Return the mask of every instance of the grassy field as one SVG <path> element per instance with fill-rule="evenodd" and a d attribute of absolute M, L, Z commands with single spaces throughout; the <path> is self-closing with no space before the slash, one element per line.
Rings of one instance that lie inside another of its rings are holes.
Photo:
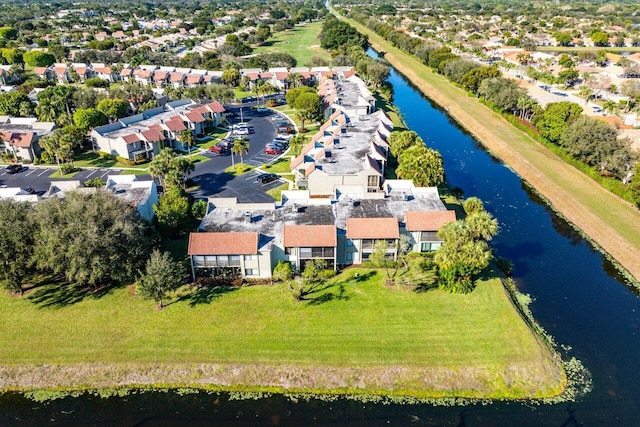
<path fill-rule="evenodd" d="M 373 47 L 377 50 L 386 52 L 385 58 L 416 85 L 421 91 L 447 110 L 450 115 L 469 131 L 495 155 L 501 159 L 527 181 L 558 211 L 606 251 L 638 281 L 640 277 L 640 214 L 635 207 L 605 189 L 581 172 L 566 163 L 549 150 L 509 123 L 501 116 L 482 104 L 475 97 L 469 97 L 465 91 L 453 85 L 442 76 L 434 72 L 415 58 L 404 53 L 361 25 L 349 20 L 358 30 L 368 35 Z"/>
<path fill-rule="evenodd" d="M 181 383 L 198 375 L 189 364 L 222 364 L 205 383 L 229 380 L 228 376 L 249 366 L 254 373 L 251 377 L 231 379 L 232 384 L 250 386 L 274 386 L 294 388 L 364 388 L 420 396 L 456 395 L 461 396 L 522 397 L 526 395 L 554 394 L 562 387 L 564 379 L 559 365 L 519 317 L 498 280 L 482 281 L 471 295 L 457 295 L 435 290 L 419 293 L 383 285 L 384 271 L 351 269 L 330 281 L 323 289 L 301 302 L 295 301 L 286 285 L 223 288 L 181 289 L 165 310 L 157 311 L 153 302 L 133 296 L 129 288 L 118 289 L 99 297 L 43 285 L 21 298 L 0 294 L 0 361 L 0 388 L 17 387 L 31 375 L 25 365 L 52 365 L 49 376 L 39 378 L 39 385 L 69 385 L 70 381 L 100 385 L 99 377 L 112 370 L 105 382 L 116 381 L 123 372 L 139 372 L 127 378 L 162 383 Z M 139 373 L 170 361 L 162 375 L 152 378 Z M 292 367 L 289 373 L 300 372 L 300 378 L 280 378 L 282 367 Z M 341 382 L 352 375 L 362 375 L 364 383 Z M 168 372 L 178 366 L 184 366 L 182 373 L 174 378 Z M 100 363 L 99 372 L 86 367 L 90 363 Z M 74 366 L 57 375 L 58 365 Z M 198 365 L 203 372 L 210 372 L 207 366 Z"/>
<path fill-rule="evenodd" d="M 293 56 L 297 61 L 297 66 L 305 66 L 314 55 L 320 55 L 327 58 L 330 57 L 328 52 L 320 47 L 320 43 L 318 36 L 322 27 L 322 21 L 294 27 L 294 29 L 276 33 L 265 44 L 254 49 L 255 54 L 275 52 L 286 53 Z"/>

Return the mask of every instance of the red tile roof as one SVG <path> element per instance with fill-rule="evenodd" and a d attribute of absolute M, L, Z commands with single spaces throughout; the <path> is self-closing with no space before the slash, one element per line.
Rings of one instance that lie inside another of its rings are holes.
<path fill-rule="evenodd" d="M 305 171 L 305 177 L 307 177 L 313 172 L 316 170 L 316 166 L 315 163 L 311 163 L 304 169 Z"/>
<path fill-rule="evenodd" d="M 343 74 L 344 78 L 348 78 L 356 74 L 355 73 L 354 71 L 344 71 Z"/>
<path fill-rule="evenodd" d="M 354 239 L 395 239 L 399 238 L 399 230 L 398 221 L 394 218 L 347 218 L 346 222 L 347 234 L 347 238 Z"/>
<path fill-rule="evenodd" d="M 337 228 L 333 225 L 284 225 L 283 230 L 283 243 L 285 247 L 337 247 Z"/>
<path fill-rule="evenodd" d="M 246 76 L 250 79 L 248 80 L 253 81 L 258 80 L 259 76 L 259 74 L 257 73 L 247 73 Z"/>
<path fill-rule="evenodd" d="M 202 115 L 209 114 L 210 114 L 210 112 L 208 108 L 204 105 L 197 107 L 192 109 L 191 111 Z"/>
<path fill-rule="evenodd" d="M 249 255 L 258 253 L 258 232 L 199 232 L 197 233 L 191 233 L 189 238 L 188 251 L 188 255 Z"/>
<path fill-rule="evenodd" d="M 165 121 L 164 123 L 170 131 L 175 132 L 183 131 L 187 129 L 186 127 L 180 118 L 176 117 Z"/>
<path fill-rule="evenodd" d="M 408 231 L 438 231 L 443 225 L 456 220 L 456 215 L 454 210 L 434 210 L 430 211 L 406 211 L 406 227 Z"/>
<path fill-rule="evenodd" d="M 224 106 L 218 101 L 216 101 L 206 104 L 210 109 L 213 113 L 223 113 L 225 110 Z"/>
<path fill-rule="evenodd" d="M 192 123 L 199 123 L 204 122 L 206 121 L 201 114 L 198 113 L 193 111 L 188 112 L 184 113 L 184 116 Z"/>
<path fill-rule="evenodd" d="M 125 77 L 128 76 L 132 75 L 133 71 L 133 70 L 129 68 L 126 68 L 121 71 L 121 76 Z"/>
<path fill-rule="evenodd" d="M 134 75 L 144 79 L 148 78 L 151 76 L 151 72 L 147 70 L 143 69 L 138 69 L 133 72 Z"/>
<path fill-rule="evenodd" d="M 67 68 L 65 67 L 56 67 L 55 66 L 54 71 L 57 75 L 63 75 L 67 72 Z"/>
<path fill-rule="evenodd" d="M 202 76 L 197 74 L 188 74 L 186 80 L 187 84 L 197 84 L 201 82 Z"/>
<path fill-rule="evenodd" d="M 94 72 L 102 74 L 109 75 L 111 74 L 111 68 L 109 67 L 94 67 Z"/>
<path fill-rule="evenodd" d="M 301 153 L 302 155 L 307 154 L 307 153 L 315 148 L 315 143 L 316 142 L 312 141 L 310 142 L 302 148 Z"/>
<path fill-rule="evenodd" d="M 275 74 L 276 80 L 283 81 L 287 79 L 289 74 L 288 72 L 276 72 Z"/>
<path fill-rule="evenodd" d="M 150 128 L 147 130 L 145 130 L 141 132 L 142 136 L 144 137 L 146 141 L 151 142 L 156 142 L 161 140 L 165 138 L 164 137 L 163 133 L 159 130 L 155 128 Z"/>
<path fill-rule="evenodd" d="M 47 68 L 48 67 L 35 67 L 34 69 L 34 73 L 37 75 L 42 75 L 46 74 Z"/>
<path fill-rule="evenodd" d="M 153 75 L 153 78 L 155 81 L 160 80 L 164 80 L 167 78 L 168 72 L 160 70 L 161 71 L 155 71 Z"/>
<path fill-rule="evenodd" d="M 23 148 L 27 148 L 31 146 L 34 134 L 30 132 L 23 133 L 3 132 L 2 135 L 2 139 L 10 145 L 14 145 L 14 146 Z"/>
<path fill-rule="evenodd" d="M 78 67 L 74 70 L 80 75 L 85 75 L 87 72 L 87 68 L 85 67 Z"/>
<path fill-rule="evenodd" d="M 185 75 L 182 73 L 172 73 L 174 72 L 170 73 L 170 82 L 182 82 L 184 78 Z"/>
<path fill-rule="evenodd" d="M 140 138 L 137 134 L 127 134 L 122 137 L 124 141 L 128 144 L 131 144 L 142 140 Z"/>

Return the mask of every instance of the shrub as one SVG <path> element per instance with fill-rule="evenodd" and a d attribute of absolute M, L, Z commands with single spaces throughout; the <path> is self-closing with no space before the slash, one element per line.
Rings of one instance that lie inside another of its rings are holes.
<path fill-rule="evenodd" d="M 67 164 L 62 164 L 60 167 L 60 174 L 63 175 L 65 174 L 74 172 L 76 169 L 72 164 L 65 163 Z"/>
<path fill-rule="evenodd" d="M 273 280 L 278 281 L 283 281 L 290 280 L 293 276 L 293 271 L 290 262 L 279 261 L 273 271 Z"/>
<path fill-rule="evenodd" d="M 98 152 L 99 157 L 100 157 L 106 160 L 111 160 L 115 161 L 116 160 L 116 156 L 109 153 L 103 152 Z"/>
<path fill-rule="evenodd" d="M 101 79 L 100 77 L 93 77 L 84 82 L 87 86 L 88 87 L 93 87 L 108 88 L 110 84 L 108 80 Z"/>
<path fill-rule="evenodd" d="M 115 159 L 119 162 L 128 166 L 133 166 L 137 163 L 134 161 L 123 157 L 117 156 L 115 156 Z"/>
<path fill-rule="evenodd" d="M 86 186 L 84 187 L 102 187 L 106 184 L 105 181 L 98 177 L 96 178 L 85 181 L 84 185 Z"/>
<path fill-rule="evenodd" d="M 207 208 L 208 204 L 206 200 L 199 200 L 193 203 L 191 211 L 192 211 L 192 215 L 197 219 L 201 220 L 205 216 L 207 212 Z"/>

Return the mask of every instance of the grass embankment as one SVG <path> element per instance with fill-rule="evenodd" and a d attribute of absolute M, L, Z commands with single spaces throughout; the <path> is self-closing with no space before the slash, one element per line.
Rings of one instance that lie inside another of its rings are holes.
<path fill-rule="evenodd" d="M 509 123 L 505 119 L 429 68 L 413 57 L 394 47 L 387 41 L 353 20 L 348 22 L 367 35 L 374 49 L 385 52 L 385 58 L 425 94 L 447 110 L 449 114 L 459 122 L 493 153 L 500 158 L 530 184 L 563 216 L 583 232 L 628 271 L 636 280 L 640 281 L 640 214 L 635 207 L 602 187 L 584 174 L 566 163 L 551 151 Z"/>
<path fill-rule="evenodd" d="M 294 57 L 297 62 L 297 66 L 302 66 L 307 65 L 310 59 L 315 55 L 319 55 L 329 59 L 329 52 L 321 48 L 318 36 L 321 31 L 323 22 L 319 21 L 299 26 L 297 26 L 293 29 L 275 33 L 266 43 L 254 49 L 255 54 L 279 52 L 280 53 L 286 53 Z"/>
<path fill-rule="evenodd" d="M 0 294 L 0 361 L 0 389 L 111 387 L 134 385 L 222 385 L 232 389 L 255 390 L 271 388 L 293 391 L 351 392 L 428 397 L 452 396 L 494 398 L 519 398 L 557 394 L 565 384 L 561 367 L 538 337 L 522 322 L 498 279 L 482 280 L 471 295 L 455 295 L 436 290 L 419 293 L 383 285 L 384 272 L 352 268 L 328 282 L 326 287 L 302 302 L 295 302 L 286 285 L 223 288 L 184 289 L 164 311 L 154 310 L 155 303 L 131 295 L 130 289 L 118 289 L 98 298 L 45 285 L 38 287 L 22 299 Z"/>

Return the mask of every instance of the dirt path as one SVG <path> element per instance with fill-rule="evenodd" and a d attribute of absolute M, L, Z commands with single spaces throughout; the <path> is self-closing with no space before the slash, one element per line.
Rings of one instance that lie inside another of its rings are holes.
<path fill-rule="evenodd" d="M 374 49 L 385 52 L 385 58 L 426 95 L 444 108 L 486 147 L 514 170 L 529 183 L 559 212 L 600 246 L 630 273 L 636 280 L 640 282 L 640 214 L 634 206 L 610 192 L 575 168 L 567 164 L 546 148 L 510 124 L 501 116 L 471 97 L 464 91 L 451 84 L 443 77 L 434 73 L 416 59 L 393 47 L 387 42 L 357 23 L 350 21 L 358 30 L 367 34 Z"/>

